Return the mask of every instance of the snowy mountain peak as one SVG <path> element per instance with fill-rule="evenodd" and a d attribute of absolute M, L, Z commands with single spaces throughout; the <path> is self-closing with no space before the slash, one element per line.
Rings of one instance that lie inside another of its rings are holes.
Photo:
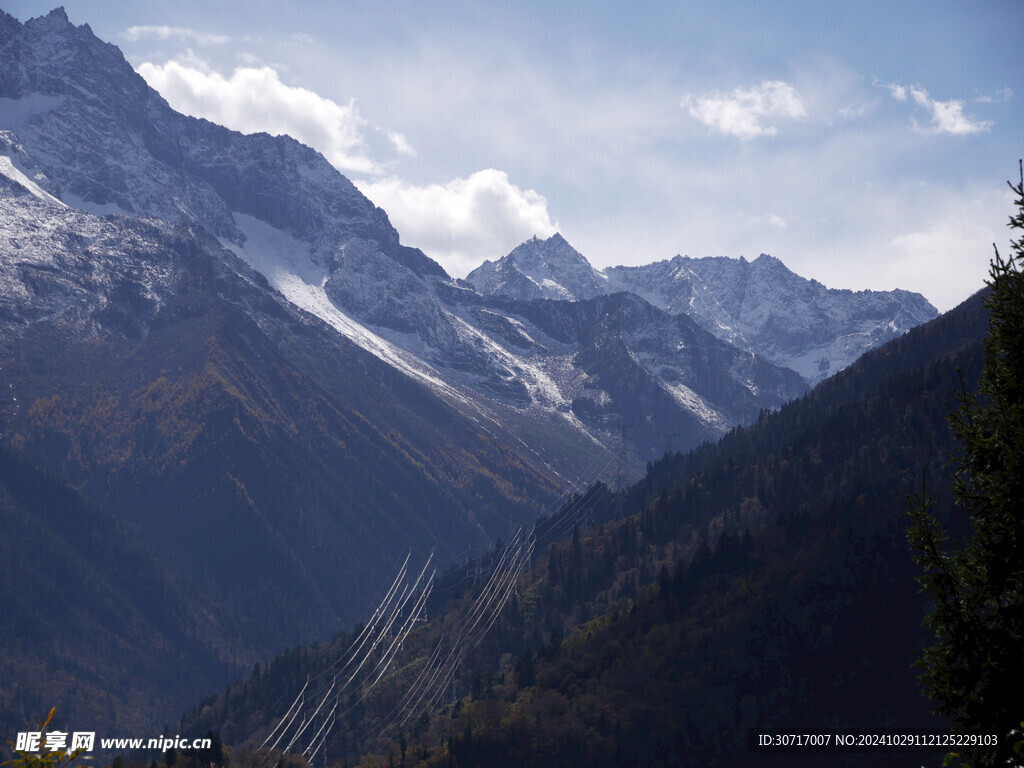
<path fill-rule="evenodd" d="M 845 367 L 866 351 L 936 316 L 937 312 L 922 295 L 906 291 L 854 291 L 832 289 L 792 272 L 779 258 L 761 252 L 755 259 L 725 257 L 693 258 L 683 255 L 642 266 L 616 266 L 598 272 L 558 233 L 547 240 L 529 239 L 496 263 L 486 262 L 467 278 L 481 293 L 527 300 L 541 298 L 579 300 L 618 291 L 629 291 L 670 314 L 688 316 L 718 338 L 764 356 L 776 364 L 793 369 L 813 384 Z"/>
<path fill-rule="evenodd" d="M 36 29 L 59 29 L 65 27 L 75 28 L 71 23 L 64 7 L 58 6 L 45 15 L 29 19 L 25 24 Z"/>
<path fill-rule="evenodd" d="M 27 20 L 24 25 L 25 30 L 34 36 L 42 38 L 48 37 L 56 39 L 64 39 L 78 37 L 85 39 L 91 38 L 99 42 L 88 25 L 75 26 L 70 20 L 63 6 L 54 9 L 47 14 Z"/>
<path fill-rule="evenodd" d="M 177 223 L 195 222 L 227 241 L 241 245 L 245 239 L 235 214 L 250 216 L 311 246 L 314 261 L 332 271 L 346 264 L 359 267 L 381 257 L 396 271 L 449 280 L 439 264 L 415 249 L 402 246 L 386 214 L 363 195 L 319 153 L 287 136 L 245 135 L 177 112 L 133 70 L 118 48 L 97 38 L 87 25 L 73 26 L 62 8 L 22 24 L 8 15 L 0 16 L 0 129 L 10 132 L 8 144 L 22 146 L 27 156 L 11 159 L 23 172 L 30 161 L 40 176 L 39 186 L 70 206 L 96 214 L 120 214 L 151 217 Z"/>
<path fill-rule="evenodd" d="M 572 268 L 582 266 L 589 268 L 589 264 L 584 257 L 565 240 L 558 232 L 546 239 L 540 239 L 536 235 L 515 248 L 506 258 L 511 262 L 524 269 L 530 269 L 547 270 L 550 274 L 561 268 Z"/>
<path fill-rule="evenodd" d="M 561 246 L 563 245 L 572 247 L 563 237 L 560 232 L 557 232 L 545 240 L 543 240 L 534 235 L 532 241 L 539 243 L 545 243 L 552 246 Z M 578 254 L 574 249 L 572 251 Z"/>
<path fill-rule="evenodd" d="M 535 236 L 521 244 L 504 257 L 495 262 L 487 261 L 468 275 L 466 279 L 485 295 L 500 295 L 524 300 L 541 299 L 582 300 L 607 293 L 603 277 L 559 232 L 546 239 Z"/>
<path fill-rule="evenodd" d="M 762 253 L 752 261 L 725 257 L 703 258 L 680 257 L 640 267 L 614 267 L 604 270 L 610 290 L 630 290 L 670 313 L 688 315 L 717 337 L 761 354 L 777 364 L 794 369 L 812 385 L 852 363 L 862 353 L 936 316 L 936 310 L 922 295 L 907 291 L 859 291 L 828 289 L 818 281 L 795 274 L 778 258 Z"/>
<path fill-rule="evenodd" d="M 761 253 L 757 258 L 750 262 L 748 262 L 748 266 L 763 270 L 780 270 L 788 274 L 795 275 L 781 260 L 774 256 L 766 253 Z"/>

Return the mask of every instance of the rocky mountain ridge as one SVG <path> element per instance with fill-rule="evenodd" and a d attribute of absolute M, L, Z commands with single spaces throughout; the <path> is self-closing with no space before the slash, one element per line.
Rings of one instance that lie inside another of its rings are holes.
<path fill-rule="evenodd" d="M 523 307 L 492 301 L 451 278 L 421 251 L 402 245 L 387 217 L 314 151 L 286 137 L 247 136 L 174 112 L 131 68 L 116 49 L 96 39 L 87 27 L 74 27 L 60 10 L 22 25 L 6 15 L 7 44 L 0 46 L 0 96 L 9 107 L 1 153 L 40 189 L 71 206 L 96 213 L 141 216 L 201 226 L 267 279 L 270 287 L 375 356 L 429 386 L 448 403 L 513 432 L 524 424 L 556 444 L 583 443 L 573 452 L 551 451 L 540 461 L 558 476 L 585 476 L 601 454 L 617 453 L 624 426 L 639 421 L 699 422 L 691 434 L 713 438 L 762 408 L 774 408 L 804 390 L 799 380 L 771 373 L 773 383 L 747 378 L 740 367 L 718 371 L 703 387 L 681 373 L 700 367 L 637 354 L 636 344 L 657 345 L 638 331 L 604 323 L 623 343 L 623 352 L 630 360 L 647 359 L 634 378 L 595 387 L 592 375 L 577 363 L 584 346 L 548 343 L 552 336 L 523 318 Z M 629 439 L 628 449 L 637 469 L 666 449 L 665 439 Z M 718 357 L 702 348 L 715 340 L 702 336 L 663 342 L 695 359 Z M 745 404 L 715 391 L 717 380 L 739 383 Z M 580 279 L 593 271 L 580 256 Z M 598 286 L 593 286 L 578 298 L 599 296 Z M 768 371 L 759 363 L 747 371 Z M 561 239 L 562 251 L 575 252 Z M 565 301 L 562 312 L 576 312 Z M 677 326 L 659 321 L 661 330 Z"/>
<path fill-rule="evenodd" d="M 701 258 L 680 257 L 636 267 L 616 266 L 597 271 L 557 233 L 547 240 L 531 239 L 494 263 L 487 261 L 466 277 L 483 294 L 520 298 L 585 298 L 622 291 L 631 292 L 672 315 L 687 315 L 715 336 L 799 373 L 811 385 L 852 364 L 859 355 L 935 317 L 938 311 L 921 295 L 907 291 L 857 291 L 829 289 L 814 280 L 807 280 L 790 271 L 779 259 L 763 254 L 753 261 L 723 257 Z"/>

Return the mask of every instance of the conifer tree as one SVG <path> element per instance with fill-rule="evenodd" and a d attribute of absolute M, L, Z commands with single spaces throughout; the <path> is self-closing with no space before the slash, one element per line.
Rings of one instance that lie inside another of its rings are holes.
<path fill-rule="evenodd" d="M 959 731 L 974 734 L 996 734 L 999 738 L 998 748 L 957 749 L 959 755 L 973 765 L 1018 765 L 1023 758 L 1021 729 L 1024 714 L 1024 459 L 1024 234 L 1011 241 L 1011 253 L 1005 260 L 996 248 L 987 282 L 988 335 L 984 343 L 984 366 L 976 392 L 970 395 L 962 385 L 949 420 L 960 447 L 953 457 L 954 477 L 953 498 L 968 514 L 972 529 L 967 541 L 950 545 L 939 521 L 929 512 L 925 489 L 911 497 L 909 539 L 923 573 L 919 579 L 933 606 L 925 621 L 936 633 L 938 643 L 926 649 L 920 663 L 925 671 L 922 679 L 939 712 L 952 718 Z M 1017 213 L 1009 219 L 1015 234 L 1024 229 L 1024 162 L 1019 185 L 1009 185 L 1016 195 Z"/>

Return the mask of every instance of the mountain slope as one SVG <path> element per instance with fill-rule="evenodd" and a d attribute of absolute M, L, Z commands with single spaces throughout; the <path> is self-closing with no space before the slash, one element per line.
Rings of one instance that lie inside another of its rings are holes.
<path fill-rule="evenodd" d="M 0 45 L 0 97 L 9 108 L 0 116 L 0 150 L 14 170 L 44 193 L 85 211 L 155 217 L 172 223 L 199 224 L 265 277 L 270 287 L 359 346 L 426 385 L 468 417 L 489 420 L 507 444 L 514 445 L 524 424 L 539 440 L 525 458 L 559 482 L 593 472 L 602 455 L 618 451 L 621 429 L 634 416 L 615 412 L 607 425 L 574 419 L 570 406 L 587 376 L 572 360 L 581 349 L 552 348 L 516 325 L 521 322 L 513 308 L 483 299 L 416 249 L 404 247 L 385 216 L 319 154 L 286 137 L 246 136 L 174 112 L 131 68 L 115 48 L 96 39 L 87 26 L 74 27 L 60 10 L 22 25 L 5 14 L 6 37 Z M 644 375 L 658 385 L 675 421 L 700 421 L 696 434 L 716 436 L 736 422 L 736 414 L 698 405 L 718 399 L 714 388 L 697 391 L 696 398 L 678 398 L 678 383 L 648 369 Z M 561 297 L 595 296 L 602 280 L 566 242 L 557 237 L 543 246 L 557 251 L 547 267 L 535 244 L 522 246 L 523 264 L 572 274 L 575 292 L 554 292 Z M 662 453 L 665 441 L 626 439 L 631 459 L 638 466 Z M 712 372 L 708 380 L 736 380 L 732 370 Z M 759 402 L 759 407 L 777 407 L 780 401 L 774 393 Z M 765 382 L 751 381 L 752 392 L 775 389 Z M 783 392 L 783 400 L 800 393 L 800 386 Z M 568 452 L 553 446 L 579 445 Z"/>
<path fill-rule="evenodd" d="M 6 442 L 35 461 L 66 475 L 92 502 L 120 518 L 161 560 L 160 568 L 197 583 L 197 600 L 230 631 L 225 639 L 200 629 L 197 642 L 217 645 L 235 663 L 249 663 L 283 646 L 329 633 L 359 615 L 368 594 L 406 549 L 436 549 L 442 559 L 481 547 L 554 497 L 555 487 L 511 451 L 423 386 L 351 343 L 316 319 L 297 311 L 202 229 L 124 217 L 99 218 L 33 195 L 0 178 L 0 229 L 7 247 L 0 262 L 3 309 L 0 320 L 0 417 Z M 137 712 L 143 720 L 166 715 L 169 700 L 151 694 Z M 192 692 L 226 672 L 203 662 Z M 28 567 L 10 582 L 15 591 L 42 575 Z M 164 642 L 139 633 L 139 653 Z M 59 644 L 75 626 L 56 625 L 52 642 Z M 83 699 L 69 696 L 70 715 L 87 711 Z M 108 644 L 97 650 L 97 665 L 110 664 Z M 125 698 L 137 702 L 144 687 L 125 691 Z M 61 669 L 61 656 L 44 656 L 49 664 Z M 25 688 L 33 680 L 10 678 Z"/>
<path fill-rule="evenodd" d="M 609 518 L 616 505 L 597 489 L 567 520 L 606 522 L 539 553 L 481 646 L 454 675 L 455 702 L 394 728 L 387 717 L 429 658 L 439 626 L 456 625 L 486 581 L 469 568 L 452 584 L 466 590 L 437 621 L 408 637 L 389 686 L 368 698 L 337 724 L 330 754 L 381 761 L 408 745 L 407 765 L 648 765 L 791 764 L 789 753 L 774 760 L 747 752 L 749 733 L 947 727 L 930 715 L 911 664 L 926 633 L 920 622 L 925 609 L 906 542 L 905 500 L 925 468 L 944 517 L 955 517 L 949 503 L 947 404 L 963 373 L 970 387 L 979 373 L 986 318 L 978 295 L 956 309 L 874 351 L 806 396 L 715 444 L 658 462 L 625 496 L 626 518 Z M 228 741 L 258 743 L 279 717 L 272 705 L 339 658 L 353 638 L 345 636 L 326 646 L 284 656 L 239 682 L 223 696 L 211 696 L 191 725 L 196 734 L 219 725 Z M 822 765 L 863 765 L 865 754 L 813 755 Z M 872 764 L 904 765 L 922 755 L 872 754 Z"/>
<path fill-rule="evenodd" d="M 323 507 L 334 496 L 374 510 L 404 487 L 401 478 L 425 486 L 411 494 L 427 505 L 424 515 L 406 518 L 401 525 L 440 525 L 431 536 L 452 535 L 453 519 L 472 510 L 476 521 L 464 519 L 454 552 L 503 532 L 519 495 L 531 493 L 514 485 L 516 458 L 478 434 L 478 428 L 424 389 L 266 291 L 258 274 L 248 271 L 208 236 L 172 225 L 128 219 L 100 219 L 51 204 L 44 217 L 39 209 L 47 204 L 27 198 L 2 199 L 5 231 L 17 255 L 3 260 L 6 290 L 17 298 L 6 302 L 4 373 L 9 389 L 22 397 L 4 404 L 10 439 L 57 464 L 104 502 L 116 499 L 132 517 L 130 496 L 146 497 L 151 482 L 167 481 L 171 493 L 192 493 L 188 468 L 204 468 L 229 482 L 223 493 L 246 495 L 241 468 L 249 460 L 267 467 L 256 486 L 281 482 L 280 500 L 265 506 L 283 511 L 299 489 L 286 490 L 297 478 L 271 467 L 295 451 L 293 472 L 324 473 L 346 483 L 376 482 L 378 489 L 339 488 L 332 494 L 312 483 Z M 487 485 L 507 488 L 511 505 L 498 514 L 486 501 L 450 503 L 450 495 L 474 486 L 481 460 L 493 460 Z M 33 222 L 48 220 L 48 232 L 33 231 Z M 56 358 L 63 362 L 59 373 L 46 363 Z M 494 467 L 513 471 L 494 476 Z M 453 484 L 442 476 L 459 475 Z"/>
<path fill-rule="evenodd" d="M 111 725 L 137 732 L 177 717 L 177 713 L 215 680 L 226 682 L 241 671 L 230 650 L 239 646 L 238 630 L 218 614 L 216 602 L 193 582 L 154 561 L 153 554 L 137 542 L 125 526 L 70 487 L 63 478 L 38 467 L 8 445 L 0 444 L 0 600 L 5 615 L 0 630 L 0 670 L 6 683 L 0 693 L 0 725 L 13 734 L 53 705 L 58 707 L 61 719 L 74 715 L 76 727 Z"/>
<path fill-rule="evenodd" d="M 505 310 L 521 320 L 521 325 L 538 338 L 538 332 L 572 349 L 571 368 L 586 377 L 573 395 L 570 406 L 575 416 L 595 429 L 625 429 L 633 443 L 646 449 L 647 458 L 655 458 L 672 446 L 693 446 L 722 435 L 734 424 L 753 422 L 762 408 L 778 408 L 804 389 L 799 376 L 715 338 L 686 317 L 667 315 L 634 295 L 623 293 L 570 303 L 548 301 L 505 303 Z"/>

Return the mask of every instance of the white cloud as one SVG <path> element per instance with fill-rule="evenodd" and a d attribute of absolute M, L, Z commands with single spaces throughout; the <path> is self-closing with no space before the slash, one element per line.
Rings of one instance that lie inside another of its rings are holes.
<path fill-rule="evenodd" d="M 204 72 L 193 63 L 185 64 L 173 60 L 161 65 L 145 61 L 137 70 L 149 84 L 163 95 L 174 109 L 198 117 L 202 117 L 244 133 L 265 132 L 276 135 L 286 134 L 319 150 L 338 170 L 362 173 L 378 173 L 382 170 L 369 156 L 363 133 L 366 122 L 361 116 L 353 99 L 342 106 L 307 89 L 285 85 L 270 67 L 240 67 L 228 79 L 215 72 Z"/>
<path fill-rule="evenodd" d="M 286 134 L 320 151 L 340 171 L 365 176 L 356 182 L 361 191 L 386 211 L 406 243 L 418 246 L 442 263 L 450 273 L 462 276 L 486 258 L 499 257 L 532 235 L 549 236 L 558 229 L 548 211 L 546 199 L 534 190 L 517 188 L 503 171 L 488 169 L 441 184 L 417 185 L 395 176 L 373 179 L 389 166 L 375 161 L 366 140 L 369 133 L 378 134 L 396 156 L 416 157 L 416 150 L 402 132 L 371 125 L 359 112 L 354 99 L 342 105 L 306 89 L 289 86 L 281 82 L 276 70 L 266 66 L 239 66 L 229 78 L 213 71 L 191 53 L 189 59 L 172 60 L 162 65 L 146 62 L 137 67 L 140 74 L 177 110 L 248 133 L 263 131 L 273 134 Z"/>
<path fill-rule="evenodd" d="M 759 85 L 748 89 L 738 88 L 729 93 L 714 92 L 697 98 L 688 97 L 683 103 L 689 110 L 690 114 L 711 129 L 746 140 L 764 136 L 774 136 L 777 132 L 776 122 L 780 120 L 797 120 L 806 118 L 807 114 L 799 94 L 792 85 L 781 81 L 764 81 Z"/>
<path fill-rule="evenodd" d="M 441 263 L 452 274 L 462 277 L 486 258 L 498 258 L 532 235 L 548 237 L 559 229 L 547 210 L 547 199 L 533 190 L 522 190 L 512 184 L 504 171 L 485 169 L 447 183 L 417 186 L 397 178 L 356 182 L 359 189 L 376 204 L 385 209 L 406 243 L 419 247 Z"/>
<path fill-rule="evenodd" d="M 930 124 L 922 126 L 915 118 L 911 119 L 914 130 L 923 135 L 929 135 L 946 133 L 953 135 L 970 135 L 988 131 L 994 122 L 977 120 L 963 113 L 964 101 L 954 99 L 943 101 L 932 99 L 926 90 L 919 86 L 904 86 L 892 83 L 880 84 L 889 90 L 895 100 L 905 102 L 910 97 L 914 103 L 928 111 L 931 117 Z"/>
<path fill-rule="evenodd" d="M 184 27 L 159 26 L 144 25 L 129 27 L 125 32 L 126 39 L 132 43 L 144 38 L 154 38 L 162 40 L 178 39 L 184 42 L 188 42 L 199 45 L 224 45 L 230 41 L 230 37 L 225 35 L 201 32 Z"/>
<path fill-rule="evenodd" d="M 911 92 L 915 102 L 926 109 L 931 113 L 931 128 L 921 128 L 915 124 L 915 129 L 922 133 L 949 133 L 955 135 L 967 135 L 986 131 L 992 126 L 992 121 L 977 121 L 963 114 L 964 101 L 957 100 L 939 101 L 931 99 L 926 91 L 922 88 L 912 87 Z"/>
<path fill-rule="evenodd" d="M 388 131 L 387 135 L 398 154 L 413 157 L 417 155 L 416 151 L 410 144 L 404 134 L 396 131 Z"/>
<path fill-rule="evenodd" d="M 885 86 L 890 92 L 894 99 L 903 102 L 907 100 L 907 87 L 893 83 L 885 84 Z"/>
<path fill-rule="evenodd" d="M 1013 91 L 1007 86 L 996 91 L 995 94 L 985 94 L 977 98 L 976 101 L 980 103 L 1002 103 L 1009 102 L 1013 96 Z"/>

